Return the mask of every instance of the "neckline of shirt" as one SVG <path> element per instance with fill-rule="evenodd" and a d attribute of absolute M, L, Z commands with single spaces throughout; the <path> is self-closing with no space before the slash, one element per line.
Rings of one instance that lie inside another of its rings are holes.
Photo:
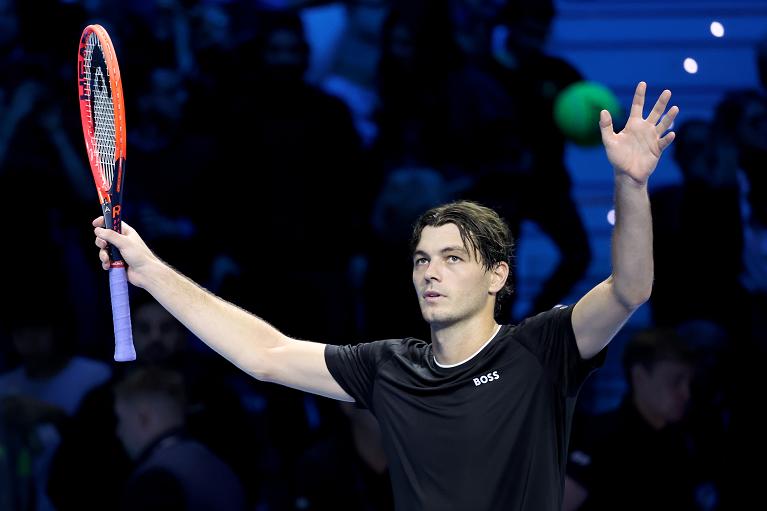
<path fill-rule="evenodd" d="M 435 364 L 440 368 L 447 369 L 456 367 L 461 365 L 469 361 L 478 355 L 497 335 L 501 328 L 501 324 L 495 326 L 495 328 L 491 335 L 486 342 L 481 345 L 474 353 L 467 358 L 459 362 L 452 364 L 442 364 L 438 362 L 435 355 L 432 355 Z"/>

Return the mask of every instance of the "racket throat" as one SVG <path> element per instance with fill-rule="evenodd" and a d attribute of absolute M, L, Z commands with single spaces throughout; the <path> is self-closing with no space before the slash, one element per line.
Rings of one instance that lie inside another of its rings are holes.
<path fill-rule="evenodd" d="M 108 194 L 103 200 L 101 207 L 105 222 L 105 228 L 110 229 L 120 232 L 120 205 L 113 205 L 110 201 Z"/>
<path fill-rule="evenodd" d="M 101 206 L 105 222 L 105 228 L 121 232 L 121 218 L 120 213 L 121 206 L 113 204 L 109 201 L 109 195 L 103 199 Z M 123 259 L 118 249 L 110 244 L 108 247 L 111 261 L 110 266 L 112 268 L 125 267 Z"/>

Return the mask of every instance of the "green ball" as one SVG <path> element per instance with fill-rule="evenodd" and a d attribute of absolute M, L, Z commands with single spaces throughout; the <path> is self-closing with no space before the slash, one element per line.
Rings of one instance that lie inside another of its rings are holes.
<path fill-rule="evenodd" d="M 565 137 L 575 143 L 582 146 L 593 146 L 601 143 L 601 137 L 599 125 L 600 112 L 604 109 L 609 111 L 614 121 L 622 116 L 622 108 L 617 98 L 612 91 L 603 85 L 589 81 L 581 81 L 568 86 L 559 93 L 555 99 L 554 106 L 554 118 L 557 125 Z"/>

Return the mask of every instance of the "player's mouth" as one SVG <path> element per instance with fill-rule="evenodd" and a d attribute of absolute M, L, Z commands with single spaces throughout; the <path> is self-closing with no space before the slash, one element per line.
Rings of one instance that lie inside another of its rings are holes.
<path fill-rule="evenodd" d="M 423 297 L 426 302 L 433 302 L 438 300 L 444 296 L 444 295 L 441 294 L 435 291 L 427 291 L 423 293 Z"/>

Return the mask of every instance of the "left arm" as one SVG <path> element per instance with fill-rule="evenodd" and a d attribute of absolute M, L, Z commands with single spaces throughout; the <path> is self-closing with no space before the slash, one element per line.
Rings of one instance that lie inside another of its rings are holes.
<path fill-rule="evenodd" d="M 609 112 L 603 109 L 600 119 L 602 137 L 608 158 L 614 169 L 615 189 L 615 227 L 612 240 L 612 257 L 613 271 L 609 278 L 596 286 L 577 302 L 572 313 L 572 324 L 579 350 L 582 358 L 592 358 L 605 347 L 638 307 L 649 299 L 653 282 L 652 226 L 647 181 L 654 170 L 664 149 L 673 141 L 674 132 L 664 135 L 679 111 L 675 105 L 664 115 L 671 93 L 667 90 L 662 93 L 646 120 L 642 117 L 647 84 L 640 82 L 636 90 L 629 119 L 622 132 L 615 134 Z"/>

